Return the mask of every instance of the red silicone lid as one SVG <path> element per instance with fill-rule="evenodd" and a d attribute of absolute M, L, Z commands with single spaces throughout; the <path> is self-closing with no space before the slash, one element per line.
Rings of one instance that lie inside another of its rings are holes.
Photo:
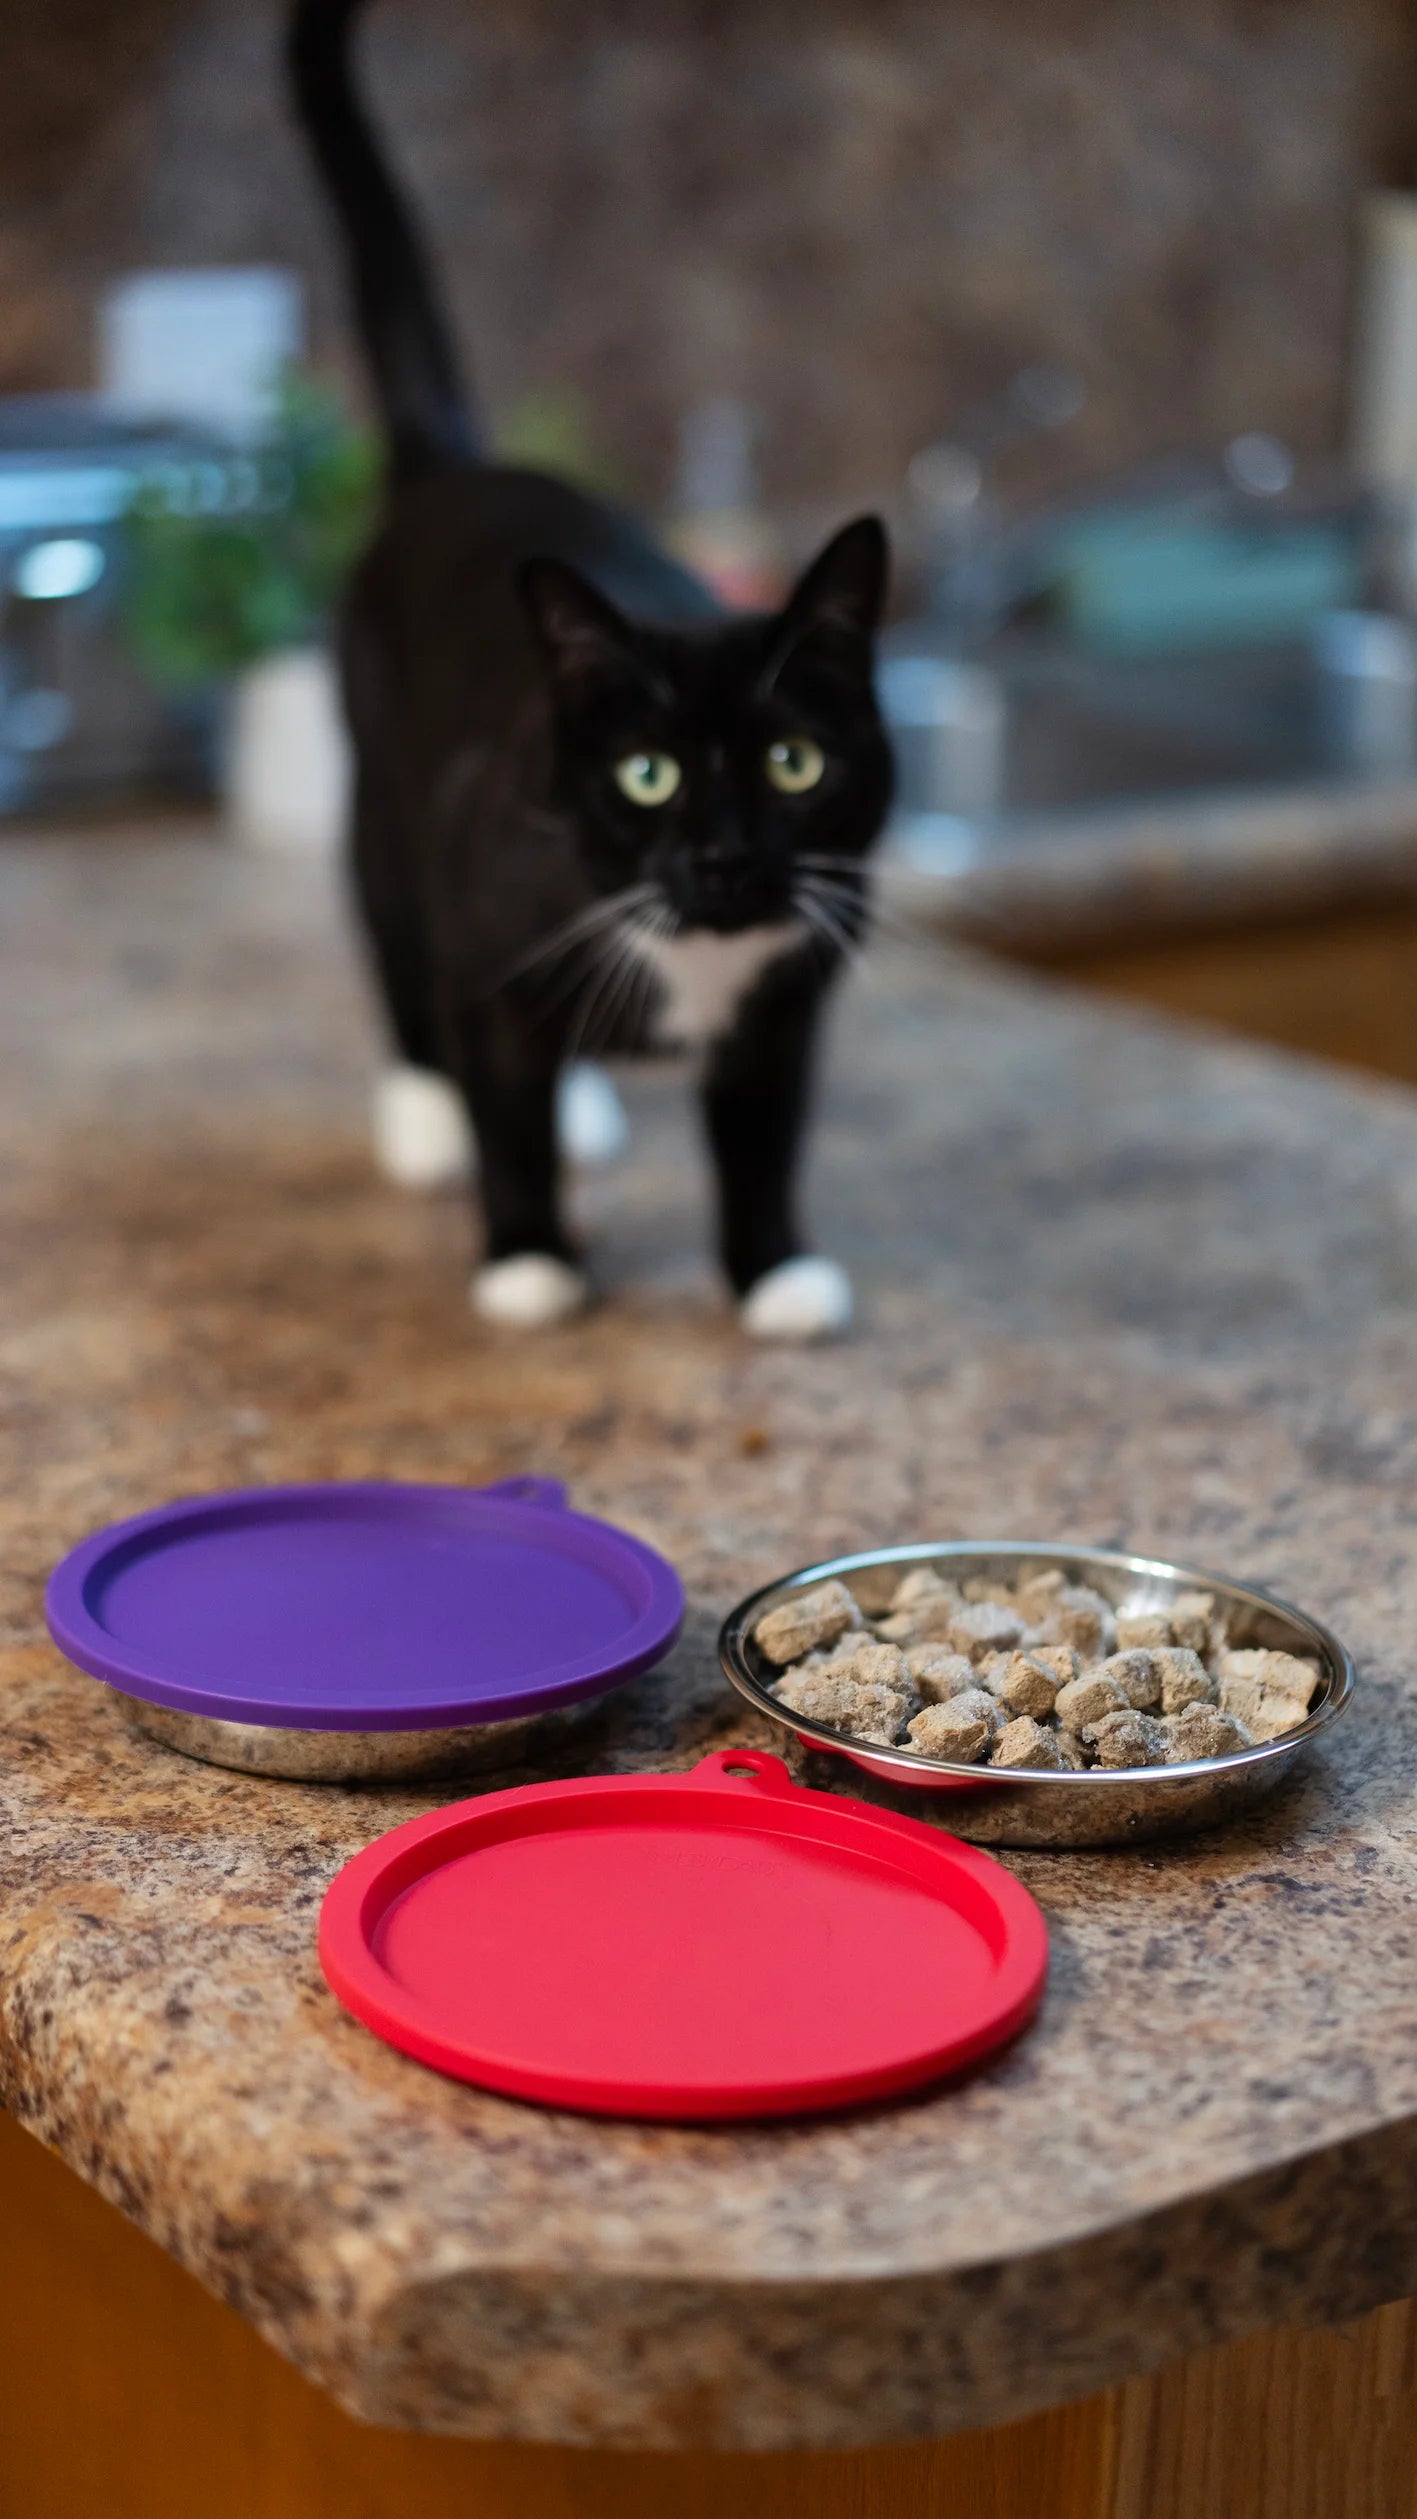
<path fill-rule="evenodd" d="M 447 2074 L 522 2097 L 601 2114 L 692 2120 L 793 2113 L 840 2106 L 927 2083 L 972 2061 L 1019 2031 L 1039 2003 L 1047 1967 L 1047 1929 L 1032 1896 L 994 1859 L 912 1819 L 796 1787 L 776 1757 L 730 1749 L 679 1775 L 582 1778 L 494 1793 L 405 1823 L 352 1860 L 329 1887 L 318 1937 L 324 1975 L 343 2004 L 387 2042 Z"/>

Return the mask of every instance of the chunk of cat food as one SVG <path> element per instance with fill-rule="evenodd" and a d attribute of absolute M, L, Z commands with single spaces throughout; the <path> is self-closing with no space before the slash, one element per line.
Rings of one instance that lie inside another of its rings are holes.
<path fill-rule="evenodd" d="M 1267 1687 L 1256 1677 L 1226 1675 L 1219 1682 L 1219 1703 L 1222 1711 L 1243 1723 L 1255 1743 L 1271 1740 L 1293 1730 L 1307 1719 L 1308 1704 L 1279 1690 Z"/>
<path fill-rule="evenodd" d="M 1209 1703 L 1194 1700 L 1166 1720 L 1169 1735 L 1166 1756 L 1168 1764 L 1215 1758 L 1249 1746 L 1252 1737 L 1246 1726 L 1236 1717 Z"/>
<path fill-rule="evenodd" d="M 975 1604 L 990 1602 L 1011 1609 L 1017 1608 L 1014 1591 L 1010 1585 L 998 1578 L 978 1576 L 966 1579 L 961 1587 L 963 1597 L 966 1603 Z"/>
<path fill-rule="evenodd" d="M 907 1610 L 892 1613 L 873 1621 L 874 1633 L 882 1640 L 901 1645 L 907 1645 L 918 1641 L 918 1623 L 914 1612 Z"/>
<path fill-rule="evenodd" d="M 1002 1729 L 999 1706 L 993 1698 L 978 1688 L 967 1690 L 941 1703 L 928 1705 L 908 1723 L 908 1739 L 915 1748 L 932 1757 L 963 1764 L 977 1763 Z"/>
<path fill-rule="evenodd" d="M 899 1642 L 944 1641 L 952 1618 L 966 1604 L 959 1586 L 941 1580 L 926 1570 L 920 1570 L 897 1588 L 887 1611 L 874 1616 L 871 1621 L 878 1633 Z"/>
<path fill-rule="evenodd" d="M 1173 1630 L 1168 1616 L 1156 1611 L 1130 1612 L 1117 1611 L 1115 1622 L 1118 1650 L 1167 1646 L 1173 1642 Z"/>
<path fill-rule="evenodd" d="M 1213 1595 L 1202 1590 L 1179 1594 L 1170 1605 L 1169 1616 L 1173 1640 L 1177 1646 L 1188 1649 L 1204 1657 L 1212 1643 L 1212 1627 L 1215 1605 Z"/>
<path fill-rule="evenodd" d="M 1016 1599 L 1020 1613 L 1030 1625 L 1042 1621 L 1056 1605 L 1058 1596 L 1064 1586 L 1065 1579 L 1060 1569 L 1053 1568 L 1029 1575 L 1017 1588 Z"/>
<path fill-rule="evenodd" d="M 1085 1771 L 1088 1764 L 1087 1755 L 1077 1734 L 1059 1727 L 1054 1734 L 1061 1764 L 1066 1769 L 1076 1772 Z"/>
<path fill-rule="evenodd" d="M 1164 1763 L 1170 1736 L 1164 1722 L 1144 1712 L 1130 1709 L 1105 1716 L 1098 1722 L 1086 1727 L 1081 1736 L 1085 1746 L 1092 1751 L 1097 1766 L 1108 1769 L 1139 1768 Z"/>
<path fill-rule="evenodd" d="M 1110 1605 L 1090 1587 L 1065 1584 L 1059 1589 L 1046 1623 L 1057 1625 L 1057 1641 L 1069 1643 L 1086 1659 L 1098 1658 L 1111 1648 L 1115 1640 L 1115 1627 Z"/>
<path fill-rule="evenodd" d="M 1114 1678 L 1122 1689 L 1128 1703 L 1136 1709 L 1149 1712 L 1159 1709 L 1162 1701 L 1162 1680 L 1152 1653 L 1148 1649 L 1134 1647 L 1114 1654 L 1100 1666 Z"/>
<path fill-rule="evenodd" d="M 863 1642 L 873 1640 L 865 1627 L 846 1631 L 832 1642 L 816 1648 L 802 1659 L 810 1663 L 828 1663 L 837 1664 L 849 1661 Z"/>
<path fill-rule="evenodd" d="M 896 1612 L 909 1611 L 927 1601 L 945 1598 L 958 1605 L 963 1597 L 958 1586 L 952 1581 L 942 1576 L 932 1567 L 926 1566 L 912 1569 L 897 1586 L 891 1600 L 891 1609 Z"/>
<path fill-rule="evenodd" d="M 785 1707 L 833 1730 L 874 1744 L 887 1745 L 895 1740 L 910 1710 L 912 1700 L 893 1688 L 856 1679 L 848 1668 L 788 1671 L 774 1686 L 771 1693 Z"/>
<path fill-rule="evenodd" d="M 1320 1674 L 1314 1663 L 1275 1649 L 1223 1651 L 1218 1665 L 1221 1678 L 1253 1679 L 1267 1689 L 1299 1701 L 1307 1711 L 1319 1682 Z"/>
<path fill-rule="evenodd" d="M 992 1651 L 1011 1649 L 1018 1644 L 1024 1625 L 1017 1612 L 995 1602 L 974 1602 L 955 1611 L 948 1626 L 946 1639 L 953 1648 L 977 1662 Z"/>
<path fill-rule="evenodd" d="M 923 1579 L 910 1578 L 898 1588 L 888 1611 L 871 1619 L 877 1635 L 902 1644 L 945 1641 L 952 1618 L 965 1604 L 957 1586 L 942 1583 L 921 1570 Z"/>
<path fill-rule="evenodd" d="M 853 1596 L 840 1580 L 829 1580 L 808 1591 L 794 1594 L 762 1613 L 753 1631 L 754 1640 L 767 1659 L 782 1665 L 799 1662 L 811 1649 L 834 1642 L 849 1630 L 861 1627 L 861 1613 Z"/>
<path fill-rule="evenodd" d="M 1076 1650 L 1068 1644 L 1029 1644 L 1026 1637 L 1022 1648 L 1030 1657 L 1053 1676 L 1059 1690 L 1077 1677 L 1082 1666 Z"/>
<path fill-rule="evenodd" d="M 977 1684 L 975 1672 L 968 1659 L 938 1644 L 918 1644 L 906 1648 L 905 1661 L 910 1677 L 921 1698 L 929 1703 L 945 1702 Z"/>
<path fill-rule="evenodd" d="M 1124 1710 L 1129 1702 L 1117 1680 L 1103 1666 L 1094 1666 L 1063 1687 L 1056 1698 L 1055 1711 L 1060 1724 L 1070 1733 L 1077 1734 L 1112 1713 Z"/>
<path fill-rule="evenodd" d="M 1009 1656 L 998 1676 L 991 1674 L 992 1691 L 1015 1718 L 1043 1717 L 1052 1713 L 1059 1690 L 1058 1678 L 1039 1658 L 1019 1649 Z"/>
<path fill-rule="evenodd" d="M 877 1640 L 865 1639 L 854 1643 L 845 1664 L 855 1679 L 864 1685 L 890 1687 L 906 1698 L 915 1693 L 908 1665 L 901 1650 L 893 1644 Z"/>
<path fill-rule="evenodd" d="M 920 1597 L 906 1614 L 913 1620 L 915 1637 L 918 1641 L 943 1643 L 948 1641 L 953 1620 L 966 1608 L 961 1595 L 951 1589 Z"/>
<path fill-rule="evenodd" d="M 1152 1660 L 1160 1679 L 1162 1711 L 1168 1715 L 1178 1715 L 1189 1705 L 1199 1702 L 1215 1703 L 1218 1696 L 1217 1682 L 1194 1650 L 1176 1647 L 1153 1651 Z"/>
<path fill-rule="evenodd" d="M 1070 1763 L 1063 1755 L 1057 1735 L 1044 1725 L 1026 1715 L 1021 1715 L 1007 1725 L 996 1741 L 990 1754 L 990 1766 L 1035 1769 L 1061 1769 Z"/>

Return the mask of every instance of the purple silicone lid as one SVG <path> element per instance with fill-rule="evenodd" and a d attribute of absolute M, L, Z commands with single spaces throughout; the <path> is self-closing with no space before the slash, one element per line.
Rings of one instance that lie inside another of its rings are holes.
<path fill-rule="evenodd" d="M 551 1480 L 516 1478 L 485 1489 L 375 1483 L 265 1487 L 187 1500 L 109 1527 L 76 1547 L 51 1575 L 45 1604 L 52 1638 L 78 1667 L 138 1698 L 199 1715 L 285 1729 L 381 1731 L 456 1727 L 547 1710 L 600 1692 L 651 1667 L 669 1649 L 683 1621 L 683 1588 L 669 1563 L 624 1531 L 567 1509 L 564 1490 Z"/>

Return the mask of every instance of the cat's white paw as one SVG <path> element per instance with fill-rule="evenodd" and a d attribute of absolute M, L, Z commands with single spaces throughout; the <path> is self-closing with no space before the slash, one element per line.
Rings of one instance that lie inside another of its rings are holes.
<path fill-rule="evenodd" d="M 474 1166 L 473 1140 L 462 1098 L 449 1080 L 437 1072 L 407 1063 L 386 1068 L 374 1085 L 371 1110 L 372 1135 L 376 1161 L 387 1178 L 406 1188 L 432 1190 L 467 1180 Z"/>
<path fill-rule="evenodd" d="M 840 1335 L 850 1326 L 854 1305 L 850 1278 L 839 1264 L 825 1257 L 806 1255 L 784 1262 L 758 1279 L 742 1302 L 739 1313 L 745 1330 L 758 1339 L 803 1343 Z"/>
<path fill-rule="evenodd" d="M 474 1309 L 485 1319 L 503 1325 L 529 1329 L 550 1326 L 569 1318 L 585 1306 L 589 1290 L 584 1276 L 566 1262 L 549 1254 L 526 1253 L 482 1265 L 474 1274 L 469 1294 Z"/>
<path fill-rule="evenodd" d="M 570 1065 L 561 1076 L 558 1090 L 557 1129 L 561 1151 L 570 1162 L 588 1166 L 607 1164 L 623 1153 L 630 1138 L 627 1117 L 617 1089 L 600 1068 L 582 1061 Z"/>

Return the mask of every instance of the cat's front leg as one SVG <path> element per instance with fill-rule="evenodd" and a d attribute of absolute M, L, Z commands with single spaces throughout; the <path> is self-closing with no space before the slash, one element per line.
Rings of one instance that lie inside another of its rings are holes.
<path fill-rule="evenodd" d="M 542 1327 L 566 1319 L 584 1306 L 589 1292 L 576 1252 L 561 1222 L 556 1114 L 557 1066 L 544 1045 L 495 1020 L 474 1020 L 460 1027 L 456 1068 L 478 1144 L 480 1189 L 485 1231 L 485 1256 L 473 1275 L 469 1294 L 475 1309 L 487 1319 L 517 1327 Z"/>
<path fill-rule="evenodd" d="M 703 1095 L 707 1129 L 717 1177 L 720 1256 L 749 1334 L 765 1339 L 805 1342 L 841 1334 L 851 1324 L 851 1280 L 837 1262 L 804 1251 L 797 1221 L 797 1175 L 807 1115 L 812 1059 L 822 1000 L 821 984 L 815 973 L 773 973 L 741 1013 L 732 1032 L 713 1046 L 705 1073 Z"/>

